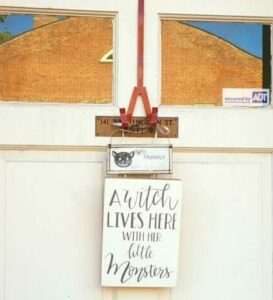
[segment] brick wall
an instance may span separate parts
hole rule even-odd
[[[33,27],[36,28],[55,22],[59,20],[57,16],[52,16],[40,15],[36,15],[38,16],[34,16],[34,21],[33,19],[34,24]]]
[[[227,42],[217,37],[188,25],[175,21],[163,20],[162,25],[162,70],[161,99],[163,104],[184,104],[188,105],[197,104],[213,104],[220,105],[222,100],[222,88],[262,88],[262,60],[250,55]]]
[[[111,18],[96,18],[74,17],[56,22],[56,18],[38,17],[35,22],[43,26],[17,37],[12,40],[0,45],[0,100],[15,101],[26,101],[86,103],[108,103],[112,101],[112,64],[99,63],[100,58],[111,48],[113,43],[112,38],[113,27]],[[163,21],[162,22],[162,104],[200,104],[204,103],[221,105],[222,87],[246,87],[253,88],[262,87],[262,61],[242,51],[221,39],[193,27],[174,21]],[[47,25],[46,23],[55,22]]]
[[[99,61],[103,54],[112,48],[112,41],[113,27],[111,18],[97,18],[71,17],[28,32],[5,43],[0,46],[0,99],[10,101],[28,101],[82,103],[108,103],[112,101],[112,64],[99,63]]]

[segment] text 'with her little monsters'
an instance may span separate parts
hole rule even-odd
[[[182,185],[180,180],[176,180],[136,179],[106,178],[105,185],[104,208],[103,246],[102,269],[102,285],[107,286],[119,286],[160,287],[175,286],[177,274],[178,252],[180,220]]]

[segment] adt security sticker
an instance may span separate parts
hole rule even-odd
[[[268,106],[270,103],[270,96],[269,89],[258,89],[238,88],[224,88],[222,91],[222,96],[223,106],[240,106],[257,107],[261,107]]]

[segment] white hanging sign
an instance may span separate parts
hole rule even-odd
[[[169,174],[172,173],[172,146],[168,145],[109,145],[108,149],[107,160],[107,174],[138,174],[165,173]]]
[[[104,203],[103,238],[102,265],[102,286],[137,287],[172,287],[176,285],[177,277],[180,222],[182,194],[182,181],[174,179],[150,179],[106,178],[105,182]]]

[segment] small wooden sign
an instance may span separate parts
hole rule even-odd
[[[109,145],[107,155],[107,174],[151,174],[155,173],[162,174],[172,174],[172,146],[168,144],[169,145],[158,145],[152,144],[150,145]]]
[[[172,287],[176,286],[177,276],[179,245],[180,219],[181,212],[182,190],[182,181],[174,179],[162,179],[106,178],[105,182],[104,201],[103,238],[102,263],[102,286],[135,287]]]
[[[118,123],[122,123],[119,117],[109,116],[96,116],[96,133],[95,133],[97,137],[111,137],[118,128],[112,124]],[[155,129],[149,126],[148,122],[146,117],[134,117],[131,124],[130,128],[130,132],[125,132],[125,136],[130,137],[153,137],[155,134]],[[158,120],[159,125],[164,126],[169,128],[170,132],[168,136],[170,138],[178,138],[178,117],[159,117]],[[157,137],[167,137],[159,132]],[[117,132],[115,136],[121,136],[121,132]]]

